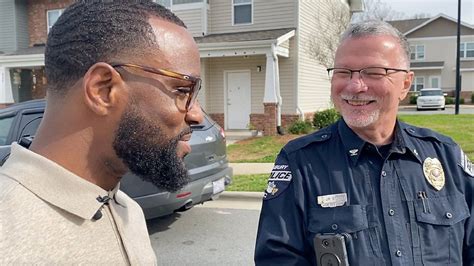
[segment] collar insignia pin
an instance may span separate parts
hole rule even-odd
[[[350,156],[357,156],[358,154],[358,149],[351,149],[350,151],[349,149]]]
[[[416,149],[414,149],[413,152],[417,157],[418,155],[418,153]]]
[[[444,187],[445,183],[445,178],[444,171],[440,162],[437,158],[431,158],[429,157],[424,160],[423,165],[423,172],[427,180],[435,189],[439,191]]]

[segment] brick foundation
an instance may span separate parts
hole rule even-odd
[[[264,107],[264,123],[263,135],[268,136],[273,136],[277,134],[276,126],[277,118],[276,120],[277,114],[277,107],[276,103],[263,103]]]
[[[224,128],[224,114],[222,113],[210,113],[212,114],[208,114],[211,118],[212,119],[221,127]]]

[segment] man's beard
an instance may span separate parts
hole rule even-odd
[[[177,136],[170,139],[166,137],[160,127],[146,119],[134,108],[129,104],[121,118],[120,124],[113,143],[113,147],[118,157],[122,159],[132,173],[138,176],[143,180],[153,183],[157,187],[174,193],[183,187],[190,181],[183,160],[177,156],[177,146],[180,139],[190,131],[183,132]]]

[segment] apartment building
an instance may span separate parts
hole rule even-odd
[[[325,68],[312,57],[308,50],[314,32],[328,25],[321,25],[315,16],[328,16],[333,8],[340,8],[350,16],[352,12],[360,11],[362,4],[357,0],[336,0],[332,1],[312,0],[155,0],[176,13],[185,23],[198,44],[201,57],[201,76],[204,82],[198,100],[209,115],[227,130],[255,128],[262,131],[267,135],[276,134],[278,127],[284,127],[296,119],[308,117],[318,110],[330,107],[330,85]],[[0,0],[0,32],[1,36],[0,49],[4,54],[0,56],[0,106],[31,99],[44,97],[47,81],[44,75],[44,47],[49,29],[72,0]]]

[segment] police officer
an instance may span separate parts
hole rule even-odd
[[[334,68],[328,69],[331,80],[331,98],[343,118],[334,124],[317,132],[290,142],[281,151],[276,161],[265,191],[256,242],[255,259],[256,265],[338,265],[333,263],[359,265],[474,265],[474,238],[472,213],[474,181],[473,166],[461,149],[453,140],[428,129],[408,125],[397,119],[398,103],[407,96],[414,74],[409,69],[409,47],[403,35],[387,23],[378,21],[367,21],[351,25],[343,35],[335,57]]]

